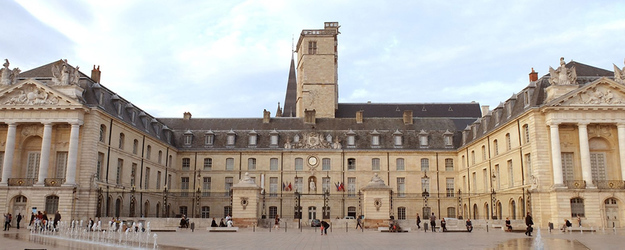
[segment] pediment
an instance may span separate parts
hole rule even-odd
[[[40,108],[44,109],[55,108],[81,108],[84,106],[78,101],[71,98],[66,95],[35,80],[30,79],[21,83],[0,91],[0,108],[6,109],[7,108],[23,108],[36,109]]]
[[[625,106],[625,86],[615,82],[607,78],[601,78],[583,87],[570,92],[552,101],[548,106],[612,106],[616,105],[621,106]]]

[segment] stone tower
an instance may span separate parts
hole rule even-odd
[[[297,84],[296,117],[304,117],[306,110],[316,110],[316,117],[325,118],[335,118],[335,111],[338,107],[338,54],[337,47],[338,43],[337,38],[339,27],[338,22],[324,22],[324,29],[312,30],[303,30],[300,36],[296,47],[297,57]]]

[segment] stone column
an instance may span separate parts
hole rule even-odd
[[[75,185],[77,162],[78,151],[79,137],[79,132],[80,124],[71,124],[71,128],[69,145],[68,160],[66,174],[66,180],[63,186],[73,186]]]
[[[562,164],[561,155],[561,151],[559,135],[559,125],[560,124],[556,123],[549,124],[550,129],[551,143],[552,166],[553,174],[553,186],[557,188],[560,187],[564,187],[563,178]]]
[[[595,187],[592,182],[592,176],[590,159],[590,155],[588,135],[587,127],[588,123],[578,123],[579,136],[580,154],[581,159],[582,175],[583,179],[586,183],[587,188],[591,187]]]
[[[2,179],[0,183],[0,186],[8,186],[8,180],[11,176],[12,165],[15,146],[16,133],[16,129],[17,123],[8,123],[8,127],[6,143],[4,153],[4,157],[2,173]]]
[[[52,128],[52,124],[46,123],[44,126],[42,142],[41,149],[41,154],[40,158],[39,169],[38,180],[35,186],[45,186],[45,179],[48,175],[49,163],[50,158],[51,140]]]
[[[617,123],[618,133],[618,138],[619,152],[620,160],[621,172],[622,180],[625,180],[625,123],[619,123],[618,125]]]

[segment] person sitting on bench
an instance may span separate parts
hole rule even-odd
[[[565,219],[565,223],[563,225],[561,229],[561,231],[565,231],[566,228],[568,228],[572,227],[572,223],[569,220]]]
[[[506,230],[507,232],[511,232],[512,230],[511,222],[510,222],[509,218],[506,218],[505,225],[507,229]]]
[[[471,223],[470,219],[471,218],[467,219],[466,224],[467,231],[470,232],[473,230],[472,221]]]

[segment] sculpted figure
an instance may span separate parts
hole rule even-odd
[[[560,60],[560,65],[557,69],[553,69],[551,66],[549,70],[550,74],[549,82],[553,85],[568,85],[575,84],[577,76],[576,73],[575,67],[572,67],[569,69],[566,68],[565,62],[563,57],[561,57]]]
[[[313,192],[316,191],[316,186],[315,182],[311,179],[309,185],[309,191]]]
[[[614,77],[616,82],[623,84],[625,84],[625,67],[622,68],[624,69],[621,69],[617,66],[614,63]]]
[[[10,85],[10,80],[11,72],[9,69],[9,64],[10,66],[8,59],[5,59],[5,62],[2,69],[0,69],[0,84],[6,85]]]

